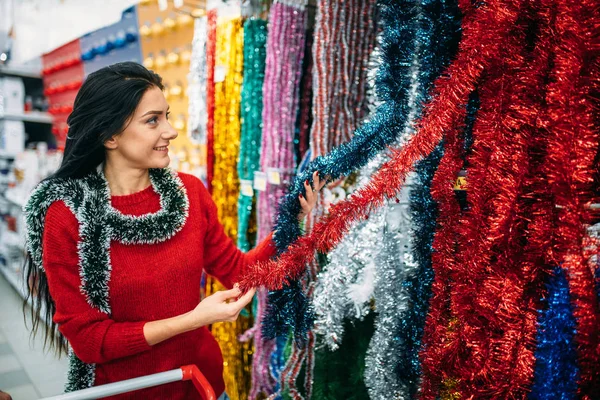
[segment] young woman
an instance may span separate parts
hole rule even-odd
[[[169,112],[160,77],[137,63],[119,63],[90,74],[77,95],[73,111],[68,119],[69,130],[62,164],[56,173],[37,187],[26,206],[28,263],[27,280],[31,282],[35,333],[41,319],[50,326],[46,338],[58,352],[71,346],[67,391],[123,380],[194,364],[200,368],[218,395],[224,392],[221,351],[207,326],[215,322],[235,320],[252,298],[254,290],[243,294],[233,285],[249,264],[274,256],[274,247],[270,237],[245,255],[236,248],[219,223],[216,206],[202,183],[193,176],[169,171],[168,145],[178,135],[168,121]],[[189,382],[180,382],[123,395],[117,398],[170,399],[192,399],[198,396]],[[200,282],[203,269],[231,289],[216,293],[200,301]],[[323,186],[315,175],[314,189],[307,183],[300,218],[308,214],[316,203],[316,192]]]

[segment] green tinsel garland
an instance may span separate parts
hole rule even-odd
[[[263,85],[265,74],[267,30],[267,21],[259,19],[250,19],[244,23],[244,66],[241,99],[241,132],[240,155],[238,166],[238,175],[241,181],[251,182],[253,180],[254,172],[260,170],[260,156],[262,129],[263,91]],[[249,196],[242,190],[239,195],[238,206],[238,246],[244,253],[252,247],[248,237],[249,222],[252,213],[254,196]]]
[[[365,369],[365,357],[374,329],[374,313],[370,313],[361,321],[355,321],[346,320],[344,340],[338,350],[332,352],[328,350],[326,346],[322,346],[320,350],[316,350],[316,356],[314,373],[313,398],[323,400],[361,400],[369,398],[369,394],[365,385],[363,377]]]

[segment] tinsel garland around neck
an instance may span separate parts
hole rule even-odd
[[[42,241],[46,214],[51,204],[62,200],[75,216],[79,224],[79,236],[87,239],[78,243],[79,268],[82,281],[81,290],[91,306],[106,314],[111,314],[108,288],[111,268],[109,251],[111,240],[126,244],[152,244],[166,241],[182,229],[188,217],[189,203],[183,184],[175,172],[167,169],[154,169],[149,171],[151,183],[156,193],[160,195],[160,211],[139,216],[124,215],[111,206],[109,186],[102,172],[93,172],[81,179],[50,179],[43,182],[34,190],[24,208],[27,229],[26,234],[26,247],[36,270],[43,274],[44,270],[42,263]],[[66,391],[78,390],[92,386],[94,382],[94,365],[82,363],[71,351]]]

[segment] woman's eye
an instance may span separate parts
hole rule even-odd
[[[158,118],[157,117],[153,117],[147,121],[147,123],[154,124],[156,124],[158,122]]]
[[[166,119],[169,120],[170,114],[170,112],[167,112],[166,115]]]

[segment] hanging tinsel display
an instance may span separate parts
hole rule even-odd
[[[265,72],[267,29],[267,24],[266,20],[251,18],[244,25],[244,75],[242,87],[242,107],[241,111],[242,123],[240,154],[238,165],[238,171],[242,188],[240,192],[238,203],[238,247],[243,251],[248,251],[252,246],[249,239],[250,231],[250,219],[253,214],[255,202],[254,191],[252,187],[254,172],[260,170],[260,157],[262,126],[263,96],[263,87]],[[248,341],[254,339],[255,347],[252,363],[252,382],[248,399],[256,399],[260,393],[268,393],[274,385],[274,381],[269,371],[269,358],[273,345],[262,340],[262,333],[257,324],[243,335],[241,341]],[[256,300],[257,307],[255,315],[256,321],[262,316],[267,294],[264,289],[259,289]]]
[[[304,51],[306,15],[305,1],[277,1],[271,8],[269,19],[269,34],[267,40],[267,48],[265,78],[263,93],[263,137],[261,151],[261,169],[263,173],[278,175],[280,184],[272,179],[265,190],[258,195],[258,240],[262,240],[272,231],[278,199],[285,193],[285,184],[290,180],[295,168],[293,139],[298,106],[299,83]]]
[[[599,304],[600,302],[600,223],[596,223],[588,228],[588,235],[584,243],[584,253],[588,261],[588,265],[591,271],[595,274],[596,284],[595,283]]]
[[[404,398],[415,398],[418,386],[420,374],[419,352],[428,308],[434,274],[432,268],[432,246],[438,213],[437,202],[432,198],[431,187],[433,177],[438,168],[443,152],[443,147],[441,143],[429,156],[417,164],[415,168],[416,174],[410,197],[410,208],[413,226],[412,251],[417,270],[401,284],[407,293],[409,305],[405,311],[398,316],[404,322],[399,325],[394,337],[402,345],[398,350],[402,356],[394,369],[399,383],[408,390]],[[424,59],[424,71],[428,71],[436,78],[456,52],[460,38],[460,25],[461,15],[456,1],[443,1],[438,5],[432,4],[433,8],[423,4],[424,9],[432,10],[434,22],[439,19],[439,23],[434,24],[432,38],[447,38],[443,41],[431,40],[431,53],[440,56]],[[465,134],[469,138],[478,105],[477,98],[473,97],[469,102],[467,113],[467,130]],[[433,63],[429,68],[425,62]],[[465,142],[471,142],[465,138]]]
[[[271,7],[269,15],[269,33],[266,46],[266,61],[263,90],[262,139],[260,154],[260,172],[269,176],[265,191],[259,192],[257,204],[258,240],[264,239],[272,230],[274,222],[274,213],[279,199],[285,192],[285,188],[295,171],[294,138],[295,127],[299,106],[300,75],[302,70],[306,36],[305,29],[307,15],[306,1],[302,0],[275,1]],[[283,349],[277,349],[274,341],[263,338],[262,333],[254,338],[260,353],[253,363],[254,372],[252,394],[256,396],[262,392],[269,394],[275,389],[271,375],[278,376],[280,372],[277,362],[276,370],[269,370],[269,353],[281,354]],[[260,289],[257,298],[256,329],[260,329],[267,306],[267,289]]]
[[[378,211],[372,215],[368,221],[357,223],[339,245],[328,254],[327,262],[322,271],[318,274],[315,286],[315,293],[312,299],[312,306],[315,312],[315,331],[319,336],[319,342],[326,345],[332,351],[336,351],[341,344],[344,331],[344,317],[349,320],[361,319],[369,313],[371,307],[369,303],[374,289],[375,267],[372,262],[372,257],[363,257],[363,254],[370,254],[371,250],[379,246],[379,235],[372,234],[375,229],[366,226],[368,222],[375,220],[383,222]],[[380,58],[380,48],[376,46],[371,55],[367,92],[369,112],[374,112],[377,106],[373,84]],[[366,184],[371,175],[387,160],[387,156],[381,153],[367,164],[360,172],[356,183],[346,188],[346,192],[351,192]],[[325,348],[319,352],[328,352]],[[369,240],[376,237],[378,240]]]
[[[438,29],[439,43],[448,44],[448,38],[455,36],[455,31],[440,29],[440,25],[444,24],[456,29],[456,13],[447,13],[448,7],[440,7],[437,3],[423,8],[423,19],[418,18],[418,2],[382,1],[379,4],[382,21],[383,32],[380,40],[381,44],[382,58],[376,81],[376,91],[380,105],[367,123],[358,129],[352,141],[335,149],[326,156],[317,158],[307,169],[311,171],[319,170],[321,175],[336,178],[363,166],[376,154],[397,139],[405,126],[409,113],[407,101],[412,81],[411,77],[412,61],[415,56],[429,68],[420,71],[417,76],[423,88],[427,87],[435,76],[430,69],[437,65],[437,72],[448,60],[448,56],[442,56],[453,46],[439,47],[437,54],[441,54],[436,63],[432,63],[433,53],[428,43],[434,29]],[[294,327],[301,336],[310,324],[310,319],[301,317],[303,300],[296,290],[287,287],[279,297],[279,303],[274,303],[273,309],[279,312],[279,316],[272,315],[265,327],[269,335],[286,334],[288,327]],[[285,248],[300,232],[296,221],[289,218],[299,207],[296,196],[303,191],[301,180],[297,177],[281,206],[276,234],[280,250]],[[309,172],[305,172],[301,177],[310,179]],[[298,305],[296,310],[290,309],[289,304]]]
[[[279,176],[280,185],[274,182],[267,185],[266,190],[259,194],[257,211],[258,221],[258,239],[260,240],[271,232],[279,198],[283,195],[295,168],[293,139],[298,107],[299,82],[303,59],[305,38],[305,28],[307,13],[304,1],[298,2],[277,2],[271,7],[269,19],[269,35],[267,41],[267,55],[264,87],[263,92],[263,136],[261,152],[261,169],[263,173],[273,173]],[[264,326],[264,317],[270,306],[265,296],[259,296],[260,306],[262,313],[258,318],[260,326]],[[268,338],[263,338],[264,345],[271,348],[274,344]],[[275,375],[282,375],[279,370],[271,371]],[[263,364],[255,368],[265,368]]]
[[[400,326],[395,336],[405,347],[401,352],[404,356],[397,365],[395,371],[399,381],[409,389],[410,398],[414,397],[417,387],[420,372],[419,351],[431,294],[431,286],[434,277],[431,265],[432,246],[438,213],[438,207],[431,194],[431,183],[443,153],[442,145],[439,145],[432,154],[416,165],[414,183],[410,193],[410,208],[413,227],[412,237],[413,255],[417,268],[413,276],[408,278],[402,285],[408,289],[410,304],[404,316],[405,323]]]
[[[214,124],[215,102],[215,83],[216,41],[217,17],[217,9],[212,9],[207,12],[207,29],[206,56],[207,84],[206,88],[207,128],[206,138],[207,148],[207,187],[210,193],[212,193],[212,182],[214,174],[214,164],[215,160],[214,145]]]
[[[481,105],[473,130],[473,149],[468,161],[468,211],[460,217],[460,206],[452,199],[450,190],[443,180],[455,177],[461,161],[452,162],[452,154],[445,155],[435,176],[432,191],[439,204],[438,230],[434,242],[433,266],[435,275],[431,305],[424,336],[423,367],[423,393],[428,399],[435,396],[450,397],[461,395],[479,397],[489,393],[504,396],[517,392],[531,383],[537,301],[542,295],[540,259],[531,258],[531,268],[524,268],[514,256],[524,254],[523,242],[515,239],[525,234],[526,208],[525,196],[520,196],[526,185],[526,172],[530,169],[528,148],[535,144],[530,139],[536,129],[530,117],[538,112],[546,59],[539,45],[535,47],[538,57],[525,68],[521,66],[528,51],[523,45],[531,14],[527,11],[507,36],[503,50],[512,57],[500,57],[494,61],[480,87]],[[518,8],[512,9],[497,3],[498,8],[512,11],[515,15]],[[451,170],[444,174],[442,164],[450,166]],[[467,20],[473,10],[466,8]],[[514,238],[512,243],[502,242],[510,237]],[[454,154],[465,146],[460,143]],[[505,229],[512,234],[502,234]],[[535,89],[525,87],[531,84]],[[529,291],[523,290],[529,284]]]
[[[362,319],[370,312],[371,307],[370,302],[374,291],[375,267],[374,251],[379,251],[383,228],[384,212],[376,212],[366,221],[359,223],[328,256],[328,262],[325,268],[318,276],[314,297],[312,301],[316,316],[315,323],[315,332],[320,335],[322,341],[332,351],[337,350],[343,341],[345,320]]]
[[[393,203],[384,208],[385,212],[385,230],[382,238],[383,248],[375,259],[375,263],[377,267],[374,288],[375,309],[376,313],[375,324],[375,330],[369,346],[365,360],[365,382],[371,399],[410,398],[408,386],[396,375],[396,370],[402,358],[406,357],[404,343],[396,339],[399,328],[404,322],[403,317],[410,306],[407,287],[403,286],[403,282],[415,273],[417,266],[410,251],[411,247],[411,223],[408,204],[410,186],[405,186],[399,196],[400,204]]]
[[[352,141],[336,148],[328,155],[315,159],[303,174],[295,179],[288,194],[281,203],[276,235],[276,241],[280,251],[299,236],[300,232],[297,221],[290,217],[300,209],[296,197],[303,192],[303,181],[311,178],[312,171],[319,171],[321,175],[334,179],[350,173],[363,166],[379,152],[396,141],[403,131],[409,116],[408,99],[412,80],[410,75],[416,51],[419,59],[431,57],[427,43],[432,26],[418,24],[418,3],[414,2],[383,0],[378,3],[382,22],[383,33],[380,38],[382,57],[376,80],[376,94],[381,103],[366,123],[357,130]],[[311,324],[310,318],[302,317],[302,310],[304,301],[298,291],[287,287],[278,297],[278,303],[272,302],[274,312],[265,326],[267,333],[271,336],[287,333],[288,328],[293,327],[301,337]],[[422,71],[416,76],[420,81],[433,78],[429,71]],[[291,304],[296,304],[296,309],[289,309]],[[425,88],[429,84],[420,85]],[[423,11],[431,12],[430,8]],[[293,287],[299,286],[294,282]]]
[[[188,100],[189,104],[188,111],[188,135],[193,142],[206,145],[207,113],[206,95],[207,83],[207,62],[206,57],[207,31],[207,16],[195,19],[194,25],[194,33],[192,45],[192,52],[190,62],[190,71],[188,75]]]
[[[382,209],[373,213],[368,220],[357,224],[336,248],[329,253],[326,267],[318,276],[314,297],[312,303],[316,316],[315,324],[317,333],[323,336],[322,341],[332,350],[336,350],[342,342],[344,319],[362,319],[369,311],[371,307],[370,302],[373,296],[376,271],[376,265],[375,260],[383,249],[382,237],[384,230],[386,209]],[[413,61],[413,69],[410,74],[412,85],[409,94],[409,121],[413,121],[417,113],[418,94],[422,95],[419,90],[418,70],[419,66],[416,57]],[[388,158],[386,154],[381,153],[366,165],[361,172],[358,187],[364,186],[370,177]],[[404,143],[413,134],[413,126],[409,123],[400,139],[400,143]]]
[[[244,25],[244,68],[242,88],[241,129],[240,155],[238,165],[238,174],[243,189],[240,193],[238,204],[238,247],[243,251],[248,251],[251,245],[248,239],[249,220],[252,213],[254,198],[252,184],[254,177],[254,172],[260,170],[260,148],[262,130],[263,86],[265,73],[267,26],[267,22],[260,19],[248,19]]]
[[[449,183],[455,179],[464,140],[458,135],[468,97],[478,83],[481,106],[473,131],[474,138],[472,155],[469,159],[469,206],[458,225],[448,217],[442,218],[442,233],[436,233],[434,248],[445,256],[433,260],[435,276],[431,311],[427,321],[424,338],[422,398],[499,396],[518,397],[525,396],[533,379],[537,311],[548,271],[542,263],[545,249],[566,270],[577,327],[575,339],[580,370],[579,395],[590,398],[597,396],[598,372],[593,369],[597,355],[594,351],[598,339],[596,299],[591,271],[581,267],[582,228],[586,220],[584,206],[590,199],[593,163],[598,146],[594,124],[590,77],[598,71],[590,45],[582,38],[593,37],[587,30],[598,25],[592,3],[545,2],[532,4],[514,0],[498,0],[480,4],[461,3],[465,17],[460,52],[448,71],[437,83],[434,95],[410,143],[394,153],[391,160],[373,178],[370,186],[355,193],[350,199],[331,208],[329,216],[315,226],[311,234],[299,240],[276,262],[268,263],[269,277],[260,275],[258,280],[277,288],[287,281],[285,276],[298,277],[316,250],[325,252],[338,242],[353,220],[364,218],[387,197],[394,197],[413,163],[431,151],[435,142],[445,135],[452,153],[434,176],[434,197],[444,201],[445,215],[460,213],[460,205],[450,202]],[[545,191],[548,187],[555,203],[548,204]],[[553,52],[553,63],[548,62],[548,48]],[[557,6],[556,18],[552,18],[552,4]],[[537,118],[540,114],[544,120],[541,130]],[[259,276],[264,264],[255,269]]]
[[[378,267],[375,304],[382,312],[377,318],[377,328],[370,346],[365,377],[371,398],[411,398],[416,390],[418,374],[418,345],[425,319],[428,294],[432,276],[430,255],[421,255],[417,260],[429,260],[418,264],[418,271],[411,256],[400,252],[393,246],[388,245],[382,249],[381,242],[387,239],[380,234],[375,236],[374,243],[369,248],[368,254],[378,249],[377,262],[366,256],[366,265],[374,264]],[[333,287],[342,285],[333,290],[317,291],[315,305],[318,329],[323,332],[330,345],[340,340],[339,323],[341,310],[351,313],[362,309],[356,300],[362,301],[362,307],[369,306],[364,301],[369,297],[368,292],[373,290],[373,282],[369,283],[370,269],[366,268],[362,284],[351,286],[355,304],[348,300],[345,282],[353,274],[346,270],[353,267],[356,263],[348,263],[349,254],[342,254],[345,246],[358,250],[352,254],[368,253],[360,250],[361,242],[371,243],[368,226],[378,221],[380,212],[375,212],[362,224],[365,228],[355,228],[329,256],[331,262],[321,275],[318,284]],[[425,59],[431,64],[424,64],[428,73],[436,75],[449,60],[456,46],[459,18],[456,4],[451,2],[441,2],[429,6],[421,19],[421,23],[430,28],[438,40],[430,44],[437,49],[431,53],[437,56]],[[425,252],[430,248],[435,222],[435,206],[429,195],[428,182],[437,167],[439,154],[419,169],[421,175],[417,181],[417,209],[413,209],[413,214],[420,224],[416,227],[420,233],[416,235],[417,240],[426,241],[429,236],[429,243],[418,242],[418,251]],[[425,91],[415,86],[411,92],[420,96],[416,103],[421,104]],[[342,273],[335,273],[336,266],[345,268]],[[393,247],[395,251],[387,254],[384,249]],[[422,18],[432,15],[432,21]],[[396,277],[396,286],[390,283]],[[403,355],[397,358],[389,355]],[[384,275],[389,279],[379,279]],[[328,292],[336,295],[327,296]]]
[[[589,211],[584,208],[593,199],[599,137],[598,120],[597,116],[600,66],[598,50],[600,19],[597,2],[588,0],[578,2],[558,1],[555,28],[558,42],[554,48],[553,68],[546,98],[547,105],[545,121],[549,130],[548,150],[549,154],[546,172],[557,207],[556,229],[553,240],[555,262],[565,270],[576,323],[575,341],[580,375],[579,380],[578,396],[582,398],[600,398],[599,346],[600,342],[600,313],[595,287],[595,278],[581,251],[585,234],[585,224],[589,224]]]
[[[342,2],[334,0],[319,0],[317,4],[317,16],[313,52],[314,67],[313,76],[313,125],[310,133],[312,158],[326,154],[332,149],[350,140],[352,135],[367,113],[366,82],[369,58],[375,43],[376,27],[376,0],[353,0]]]
[[[468,96],[485,66],[490,62],[492,51],[482,53],[478,50],[482,46],[491,50],[500,47],[497,38],[512,25],[514,14],[495,12],[488,7],[482,7],[473,19],[478,22],[478,29],[489,28],[488,22],[497,20],[503,30],[495,29],[496,34],[479,36],[476,31],[469,35],[464,35],[461,51],[444,76],[439,79],[436,86],[436,93],[426,109],[425,115],[419,123],[420,129],[419,134],[413,137],[406,146],[394,152],[391,160],[383,166],[365,189],[357,192],[350,198],[331,207],[329,215],[316,225],[311,234],[301,238],[294,244],[276,261],[255,265],[243,280],[244,287],[252,287],[262,284],[272,288],[280,288],[290,279],[300,276],[306,263],[312,259],[316,250],[327,252],[333,245],[337,244],[352,222],[366,218],[371,210],[381,203],[385,197],[395,197],[396,193],[414,162],[432,151],[443,135],[444,131],[461,120],[461,108],[457,103],[466,104]],[[357,153],[351,155],[366,158],[377,143],[385,142],[384,137],[389,137],[399,124],[387,124],[382,127],[377,124],[381,129],[376,130],[377,134],[388,133],[383,137],[376,135],[370,137],[373,141],[358,150],[354,147],[366,137],[356,133],[355,138],[348,146],[341,146],[325,157],[315,160],[312,166],[326,175],[338,175],[329,173],[343,164],[349,168],[345,159],[334,165],[326,164],[327,157],[340,156],[352,147]],[[373,124],[382,122],[383,117],[406,119],[407,112],[389,112],[398,106],[384,102],[370,122],[359,129],[373,128]],[[386,87],[383,94],[384,99],[402,97]],[[293,232],[299,233],[295,222],[286,233]],[[293,189],[299,191],[300,183],[295,180]],[[285,215],[282,208],[282,218],[292,222]],[[285,200],[284,205],[292,206],[292,202]],[[403,67],[410,66],[411,62],[403,62]],[[348,156],[348,159],[358,160],[360,158]],[[382,50],[390,44],[382,44]]]
[[[243,60],[243,31],[241,17],[218,17],[216,33],[214,108],[214,171],[212,183],[212,195],[218,210],[219,219],[227,235],[233,240],[237,240],[237,201],[239,194],[239,183],[237,173],[237,160],[240,141],[240,106]],[[224,376],[227,394],[233,399],[244,399],[248,397],[251,367],[252,343],[240,343],[237,337],[250,327],[250,317],[241,316],[234,322],[212,324],[211,331],[219,343],[223,354],[224,362]],[[216,279],[210,278],[208,282],[207,295],[225,289]]]
[[[376,30],[375,0],[353,0],[341,3],[337,1],[321,0],[317,3],[317,16],[312,57],[314,68],[312,72],[313,88],[312,112],[313,122],[310,138],[312,158],[322,154],[332,146],[348,140],[358,124],[366,114],[367,109],[366,88],[367,84],[366,79],[369,58],[373,48]],[[306,397],[310,397],[312,389],[312,367],[314,363],[314,335],[310,334],[307,344],[294,345],[284,378],[291,393],[296,391],[295,385],[297,376],[293,371],[299,371],[299,366],[304,364]],[[307,296],[310,300],[313,292],[312,284],[320,267],[318,263],[313,262],[302,286],[308,289]],[[325,211],[325,199],[321,196],[316,208],[308,219],[306,226],[308,231],[314,220]],[[271,300],[280,294],[274,294],[268,298]],[[321,146],[323,140],[328,143]]]
[[[312,54],[312,49],[314,41],[314,32],[308,28],[306,37],[304,61],[303,62],[303,68],[300,86],[300,106],[297,124],[297,130],[295,142],[295,149],[296,159],[299,165],[299,169],[301,169],[301,163],[308,151],[310,146],[310,133],[313,121],[312,116],[313,82],[312,76],[314,68],[314,62]]]
[[[434,144],[448,127],[461,120],[460,108],[449,106],[462,98],[464,102],[473,86],[468,82],[474,82],[487,62],[489,55],[479,53],[477,47],[481,45],[479,36],[475,34],[471,37],[467,36],[463,42],[468,42],[451,68],[451,73],[443,77],[438,84],[439,93],[430,104],[428,112],[421,122],[421,132],[404,147],[402,151],[394,153],[392,161],[386,164],[374,178],[370,186],[357,192],[348,200],[332,207],[329,216],[316,226],[312,233],[292,246],[293,251],[285,254],[276,262],[270,263],[265,270],[263,266],[259,266],[254,270],[255,274],[248,277],[247,282],[261,282],[273,288],[281,287],[284,280],[279,279],[289,275],[297,276],[293,271],[301,273],[302,267],[313,255],[316,249],[326,252],[341,237],[340,233],[345,231],[352,220],[365,218],[372,208],[371,204],[379,204],[384,195],[395,197],[397,189],[414,161],[433,150]],[[511,27],[512,22],[510,13],[504,20],[498,17],[499,26]],[[502,16],[489,12],[485,7],[480,13],[485,17],[489,15]],[[494,46],[496,37],[489,37],[489,45]],[[407,113],[394,113],[395,118]],[[313,240],[319,237],[318,248]],[[268,278],[262,271],[269,271]],[[468,68],[469,64],[478,68]],[[480,18],[486,23],[486,18]],[[482,27],[488,25],[483,22]]]
[[[347,332],[344,341],[336,351],[330,351],[326,348],[317,350],[314,371],[314,386],[311,398],[322,400],[361,400],[368,399],[369,395],[363,379],[364,367],[364,359],[373,331],[374,314],[370,314],[361,321],[354,321],[346,320],[342,329]]]
[[[216,78],[215,83],[214,140],[214,149],[215,159],[212,186],[213,190],[212,195],[219,212],[219,219],[227,235],[233,239],[237,239],[237,201],[239,193],[239,184],[237,172],[237,162],[240,146],[240,107],[243,61],[243,31],[241,19],[224,17],[219,19],[217,27],[217,45],[215,69]]]
[[[563,268],[556,267],[548,283],[548,292],[546,302],[546,308],[540,312],[538,323],[536,358],[534,383],[529,398],[537,400],[547,400],[559,398],[564,399],[576,399],[577,385],[579,372],[574,344],[575,324],[567,280]]]

